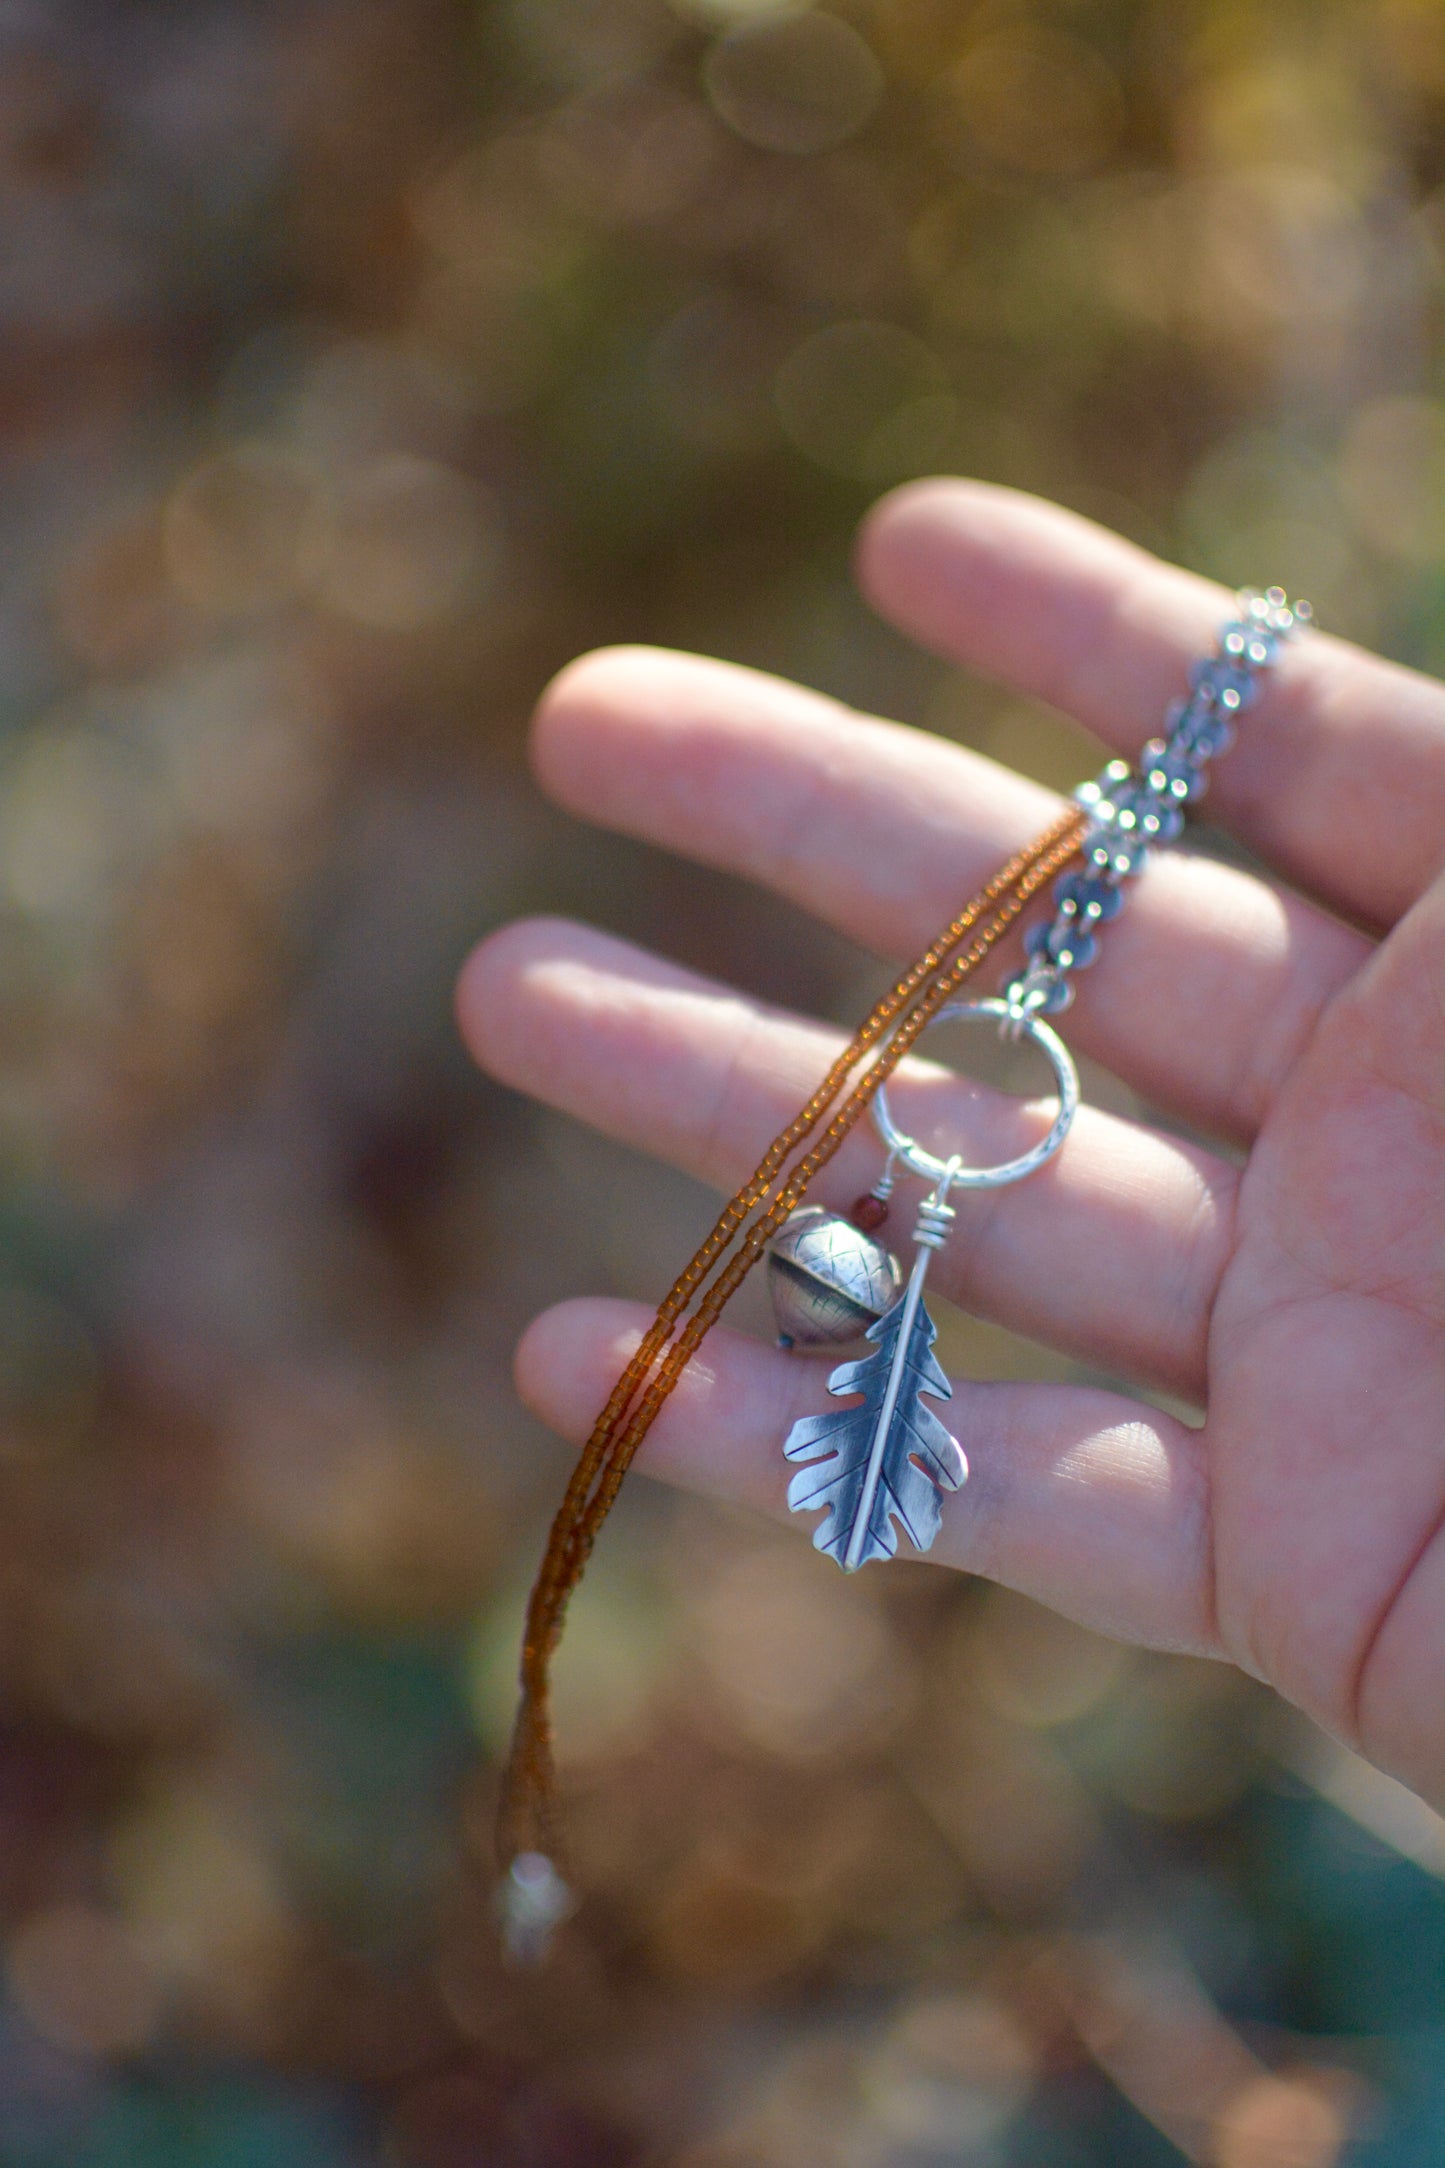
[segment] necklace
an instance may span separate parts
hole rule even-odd
[[[499,1902],[507,1950],[523,1962],[539,1958],[574,1900],[558,1865],[549,1672],[570,1597],[631,1461],[682,1371],[746,1274],[765,1254],[783,1345],[841,1343],[865,1331],[875,1353],[837,1367],[827,1388],[856,1405],[801,1419],[783,1444],[784,1457],[800,1467],[787,1492],[792,1511],[824,1510],[813,1540],[848,1572],[897,1551],[897,1525],[920,1552],[937,1536],[944,1496],[966,1480],[966,1456],[931,1408],[952,1392],[932,1352],[935,1330],[922,1299],[929,1259],[954,1223],[950,1192],[1026,1179],[1063,1145],[1078,1102],[1077,1072],[1051,1023],[1074,999],[1073,975],[1096,961],[1100,928],[1117,914],[1153,848],[1173,842],[1207,783],[1208,763],[1232,744],[1236,721],[1285,641],[1311,622],[1309,606],[1273,589],[1242,592],[1212,654],[1191,666],[1188,689],[1134,765],[1117,759],[1081,788],[1059,818],[973,897],[868,1015],[793,1122],[777,1137],[671,1289],[596,1422],[557,1514],[529,1602],[521,1658],[521,1698],[503,1790],[497,1837],[503,1873]],[[929,1024],[949,1017],[988,1022],[1043,1051],[1053,1070],[1059,1109],[1045,1137],[1015,1160],[977,1170],[930,1153],[894,1124],[886,1081]],[[887,1154],[881,1179],[847,1219],[802,1204],[807,1187],[870,1107]],[[1053,881],[1053,914],[1024,932],[1025,963],[995,1000],[952,1001],[1047,882]],[[929,1182],[912,1236],[917,1255],[906,1283],[877,1236],[900,1168]]]

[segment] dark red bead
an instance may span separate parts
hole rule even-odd
[[[871,1234],[877,1231],[887,1221],[889,1208],[887,1201],[871,1193],[867,1193],[857,1198],[850,1209],[849,1219],[860,1231]]]

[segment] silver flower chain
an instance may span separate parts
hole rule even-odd
[[[1097,929],[1123,908],[1123,884],[1143,871],[1152,847],[1173,842],[1184,826],[1184,808],[1206,792],[1208,763],[1233,743],[1236,719],[1257,693],[1259,674],[1275,663],[1281,644],[1313,621],[1308,602],[1289,602],[1282,588],[1261,591],[1244,590],[1237,596],[1237,615],[1222,627],[1216,653],[1191,665],[1189,695],[1169,708],[1164,734],[1145,744],[1136,767],[1123,760],[1110,761],[1097,780],[1080,785],[1074,796],[1092,817],[1083,841],[1084,866],[1060,876],[1053,890],[1056,915],[1025,932],[1026,969],[1005,987],[1003,998],[1014,1018],[1062,1013],[1074,999],[1071,974],[1090,966],[1098,954]]]

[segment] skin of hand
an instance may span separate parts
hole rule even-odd
[[[1155,855],[1079,984],[1067,1036],[1166,1114],[1247,1152],[1244,1162],[1086,1106],[1056,1160],[1015,1188],[961,1198],[958,1232],[932,1266],[932,1285],[973,1310],[1205,1411],[1197,1428],[1120,1394],[1069,1384],[957,1382],[949,1413],[972,1476],[945,1504],[935,1560],[993,1577],[1117,1638],[1231,1659],[1441,1808],[1445,1797],[1445,687],[1315,632],[1286,648],[1213,774],[1210,808],[1272,871],[1267,879],[1177,850]],[[766,883],[895,962],[918,950],[972,889],[1053,815],[1056,798],[983,757],[748,670],[655,650],[617,648],[572,663],[543,695],[532,743],[541,784],[571,811]],[[505,1082],[731,1190],[814,1085],[844,1035],[752,1001],[586,927],[530,920],[494,933],[465,965],[457,1006],[477,1061]],[[873,509],[859,538],[859,579],[876,608],[941,654],[1070,712],[1127,758],[1135,755],[1230,611],[1228,596],[1073,515],[1004,489],[938,480],[906,486]],[[795,1418],[827,1406],[824,1368],[718,1328],[694,1360],[638,1460],[648,1472],[776,1514],[787,1491],[780,1442]],[[536,1319],[517,1352],[520,1393],[555,1429],[580,1442],[649,1318],[634,1304],[580,1299]],[[977,1119],[978,1091],[922,1062],[899,1072],[894,1115],[915,1134]],[[879,1172],[881,1147],[860,1127],[818,1186],[815,1201],[843,1209]]]

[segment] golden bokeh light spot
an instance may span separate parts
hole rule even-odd
[[[1006,1589],[989,1589],[984,1606],[985,1614],[971,1658],[980,1693],[1002,1715],[1025,1726],[1046,1728],[1075,1721],[1092,1711],[1113,1689],[1129,1664],[1129,1651]]]
[[[206,838],[179,849],[152,868],[137,897],[130,923],[134,969],[152,1003],[176,1022],[214,1033],[266,986],[270,946],[267,904],[249,878],[251,869],[239,852]]]
[[[294,1926],[275,1867],[242,1799],[222,1783],[184,1775],[160,1786],[116,1832],[112,1850],[113,1871],[129,1933],[159,1977],[183,1993],[199,1994],[217,2013],[246,2026],[268,2007],[293,1948]]]
[[[833,325],[801,342],[780,366],[775,383],[775,402],[784,427],[793,442],[817,464],[834,473],[879,484],[904,478],[941,458],[957,412],[943,363],[927,344],[898,325],[859,321]]]
[[[410,1428],[387,1406],[385,1393],[362,1369],[277,1366],[275,1372],[234,1413],[229,1455],[231,1493],[249,1523],[275,1553],[320,1580],[345,1616],[394,1622],[444,1620],[468,1614],[485,1574],[494,1532],[486,1494],[462,1461]]]
[[[496,12],[505,19],[509,38],[516,41],[530,62],[527,72],[563,94],[638,75],[657,62],[680,33],[680,27],[661,6],[638,7],[623,0],[509,0]]]
[[[1280,2076],[1262,2074],[1239,2089],[1218,2116],[1213,2157],[1219,2168],[1335,2168],[1350,2132],[1340,2104],[1312,2075]]]
[[[1355,199],[1325,173],[1279,161],[1216,179],[1191,191],[1195,274],[1193,306],[1205,331],[1249,334],[1261,327],[1274,327],[1288,337],[1290,354],[1306,359],[1306,339],[1350,326],[1357,311],[1369,266],[1369,239]]]
[[[1179,100],[1175,120],[1185,167],[1200,175],[1229,176],[1276,165],[1317,176],[1353,192],[1372,189],[1381,179],[1382,146],[1377,138],[1377,123],[1359,76],[1334,64],[1324,50],[1300,39],[1283,40],[1272,54],[1260,54],[1243,15],[1231,17],[1219,10],[1210,26],[1216,51],[1200,54],[1201,64]]]
[[[536,168],[547,193],[564,206],[601,222],[663,228],[687,211],[715,176],[719,153],[736,153],[715,114],[691,97],[665,96],[653,90],[649,95],[584,103],[557,114],[536,139]],[[536,256],[526,273],[529,285],[536,279]]]
[[[802,156],[833,149],[857,133],[872,116],[884,91],[884,77],[873,52],[856,30],[836,16],[815,12],[778,14],[734,28],[716,42],[704,63],[703,84],[715,112],[739,137],[763,149]]]
[[[1212,574],[1250,579],[1271,565],[1300,592],[1319,598],[1316,608],[1341,630],[1350,621],[1337,613],[1352,606],[1348,590],[1359,583],[1359,557],[1343,507],[1338,477],[1328,460],[1285,432],[1251,431],[1220,440],[1197,466],[1180,498],[1180,522],[1196,567]]]
[[[104,908],[112,885],[148,842],[153,810],[147,799],[146,779],[127,750],[104,732],[59,715],[49,726],[34,729],[10,765],[0,799],[0,882],[20,909],[42,917]]]
[[[1002,2004],[986,1994],[925,1996],[907,2007],[884,2044],[865,2066],[864,2085],[870,2108],[888,2134],[921,2150],[984,2147],[1012,2120],[1034,2082],[1039,2056],[1018,2022]]]
[[[440,437],[450,439],[459,418],[469,410],[468,390],[456,372],[413,336],[406,339],[347,339],[334,342],[315,355],[296,384],[286,420],[286,442],[299,448],[297,456],[330,482],[364,470],[369,462],[385,458],[405,447],[431,446]],[[527,247],[525,234],[517,242],[519,252]]]
[[[825,1933],[826,1914],[738,1847],[704,1847],[676,1871],[654,1915],[653,1943],[655,1955],[669,1972],[688,1980],[735,1992],[755,1992],[794,1969]]]
[[[1031,174],[1081,175],[1099,167],[1112,149],[1122,118],[1119,86],[1103,58],[1083,40],[1056,30],[1021,28],[987,36],[971,47],[957,64],[949,80],[949,89],[969,141],[1001,164]]]
[[[768,1546],[728,1563],[701,1595],[697,1611],[701,1653],[717,1704],[749,1742],[767,1752],[797,1760],[859,1751],[887,1736],[907,1716],[912,1699],[909,1677],[880,1611],[859,1583],[835,1585],[813,1555]]]
[[[179,594],[197,610],[221,618],[283,603],[302,591],[315,564],[319,537],[317,478],[304,462],[282,448],[257,443],[234,446],[194,466],[173,491],[164,515],[164,552],[169,575]]]
[[[1393,65],[1398,88],[1414,101],[1445,97],[1445,12],[1437,0],[1377,0],[1375,31],[1384,54]]]
[[[319,590],[324,601],[337,613],[377,630],[399,632],[416,630],[453,612],[493,565],[497,549],[497,531],[475,488],[456,471],[431,460],[400,454],[379,459],[342,483],[333,491]]]
[[[667,0],[673,11],[686,22],[718,30],[750,24],[781,16],[795,16],[806,12],[813,0]]]
[[[168,578],[162,518],[156,505],[148,504],[109,521],[100,521],[81,538],[57,585],[56,616],[62,637],[79,660],[97,672],[127,674],[153,667],[181,637],[187,616]]]
[[[1345,437],[1339,464],[1340,486],[1358,532],[1377,550],[1407,564],[1431,565],[1445,559],[1445,407],[1431,399],[1401,396],[1372,400],[1356,413]]]
[[[1160,327],[1174,323],[1187,291],[1191,264],[1181,215],[1186,199],[1185,191],[1155,178],[1132,175],[1100,181],[1089,205],[1090,246],[1088,252],[1089,267],[1111,303],[1124,317]]]
[[[154,2034],[163,2010],[163,1989],[121,1921],[83,1904],[64,1903],[31,1916],[21,1924],[10,1941],[8,1956],[8,1982],[16,2002],[39,2032],[63,2049],[98,2058],[121,2056],[140,2050]]]

